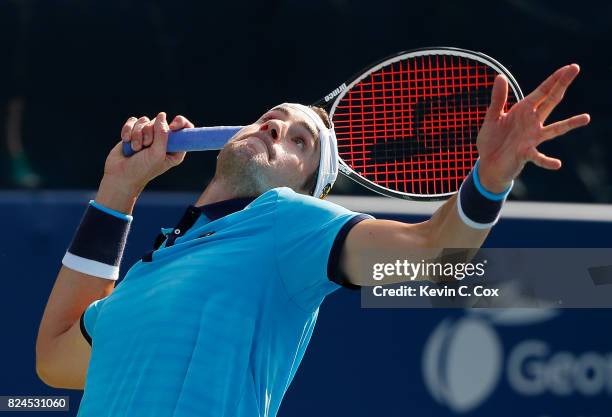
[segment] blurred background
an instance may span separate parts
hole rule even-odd
[[[543,145],[540,149],[565,161],[561,172],[548,172],[528,165],[514,191],[514,200],[549,202],[525,206],[514,202],[486,242],[491,247],[612,247],[612,205],[563,203],[612,203],[612,53],[612,3],[604,1],[510,0],[351,1],[347,0],[187,1],[0,0],[0,38],[3,44],[0,71],[0,218],[4,220],[0,252],[3,288],[0,292],[0,395],[69,395],[71,411],[61,415],[75,416],[82,392],[49,388],[36,377],[34,347],[39,322],[63,255],[86,205],[98,186],[106,155],[118,139],[121,126],[130,115],[183,114],[200,126],[249,123],[271,106],[284,101],[314,102],[368,64],[399,51],[428,46],[453,46],[484,52],[507,66],[527,94],[558,67],[576,61],[583,70],[550,120],[587,112],[593,117],[589,126]],[[522,416],[612,416],[612,340],[608,329],[612,310],[367,310],[360,308],[359,293],[341,290],[326,299],[309,349],[279,412],[279,417]],[[123,273],[149,249],[161,226],[172,226],[213,174],[216,153],[190,153],[183,165],[155,180],[139,200],[122,267]],[[330,199],[384,218],[417,223],[431,214],[429,205],[381,198],[365,199],[341,194],[373,194],[340,178]]]
[[[559,66],[574,62],[581,64],[582,72],[550,120],[588,111],[592,117],[591,126],[544,145],[541,149],[564,160],[562,172],[550,173],[528,166],[513,197],[522,200],[591,202],[612,202],[612,121],[609,116],[612,93],[612,55],[608,54],[612,36],[612,3],[603,1],[499,0],[407,2],[403,1],[293,0],[197,2],[186,1],[1,0],[0,5],[0,32],[3,45],[3,63],[0,67],[0,110],[1,188],[88,189],[97,187],[106,154],[118,138],[121,126],[129,116],[154,115],[161,111],[188,116],[197,125],[248,124],[271,106],[284,101],[314,102],[343,81],[369,64],[395,52],[426,46],[455,46],[484,52],[502,62],[515,76],[526,94]],[[215,153],[193,154],[180,168],[156,180],[149,188],[158,190],[201,190],[213,174]],[[343,180],[335,189],[336,194],[370,193]]]

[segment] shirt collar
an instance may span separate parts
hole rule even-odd
[[[255,200],[255,196],[250,198],[239,198],[222,201],[197,207],[192,205],[188,206],[184,214],[172,233],[167,235],[164,232],[164,237],[167,237],[166,243],[166,247],[172,246],[177,238],[184,236],[190,228],[194,225],[201,215],[204,215],[209,221],[213,221],[219,219],[228,215],[244,209],[248,204]],[[155,246],[157,248],[161,242]]]
[[[249,204],[257,198],[255,197],[246,197],[244,198],[238,198],[226,200],[201,206],[195,207],[194,208],[204,214],[209,219],[213,221],[244,209]]]

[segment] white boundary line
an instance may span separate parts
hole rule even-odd
[[[600,221],[612,221],[612,205],[596,204],[561,203],[517,202],[507,202],[502,211],[501,218],[512,218],[546,220]],[[382,214],[417,215],[426,216],[430,215],[445,202],[419,202],[381,197],[334,196],[329,198],[330,201],[343,206],[351,210]]]
[[[612,205],[598,204],[552,203],[524,202],[509,202],[504,205],[501,218],[511,218],[545,220],[601,221],[612,222]],[[330,196],[328,200],[354,211],[369,213],[384,214],[427,216],[431,215],[444,202],[422,202],[372,196]],[[22,203],[34,204],[41,203],[71,204],[82,203],[83,209],[95,195],[95,191],[88,190],[72,191],[56,191],[52,190],[32,191],[8,191],[0,191],[0,205]],[[184,192],[144,192],[136,205],[141,207],[154,206],[177,206],[193,204],[196,200],[200,193]]]

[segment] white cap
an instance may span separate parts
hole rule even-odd
[[[327,128],[318,114],[310,108],[301,104],[295,103],[284,103],[280,106],[285,106],[301,112],[307,116],[315,125],[319,132],[320,160],[317,181],[313,196],[324,199],[331,189],[338,175],[338,164],[339,158],[337,146],[337,141],[333,125],[330,120],[331,128]]]

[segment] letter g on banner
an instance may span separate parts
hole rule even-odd
[[[476,316],[468,316],[457,320],[445,319],[433,332],[426,344],[423,359],[423,371],[426,384],[435,399],[440,403],[445,404],[455,412],[462,413],[473,409],[479,405],[486,399],[496,386],[500,377],[503,366],[502,361],[502,347],[496,334],[486,321]]]
[[[523,326],[549,320],[558,314],[555,310],[533,309],[510,309],[478,312],[473,310],[467,311],[463,316],[444,319],[434,330],[425,343],[422,360],[423,374],[427,388],[436,401],[457,413],[467,413],[477,408],[489,398],[498,385],[504,370],[504,354],[501,341],[494,326]]]

